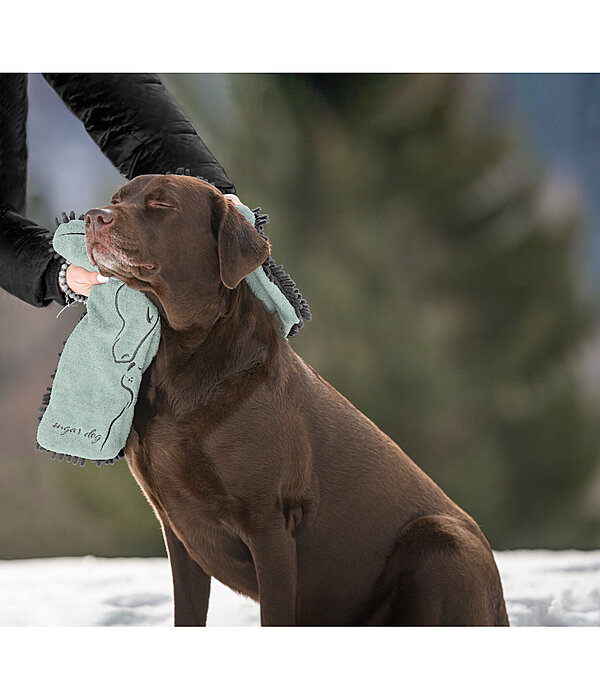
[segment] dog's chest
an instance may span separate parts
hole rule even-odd
[[[248,548],[236,533],[240,517],[236,501],[228,492],[226,487],[217,476],[200,448],[191,444],[189,439],[173,439],[174,435],[168,435],[163,421],[146,425],[143,444],[133,429],[126,451],[126,456],[131,471],[162,522],[168,525],[185,545],[192,558],[210,575],[236,590],[252,597],[257,597],[258,589],[252,557]]]
[[[176,532],[188,548],[189,553],[208,575],[214,577],[229,587],[253,598],[258,600],[258,586],[256,572],[250,551],[240,538],[221,525],[204,520],[201,528],[193,527]],[[173,523],[173,527],[177,528],[177,523]]]

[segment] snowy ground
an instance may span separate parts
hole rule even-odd
[[[170,570],[166,559],[102,559],[90,557],[0,561],[0,626],[56,625],[75,626],[170,626],[172,622],[172,602]],[[495,553],[503,582],[511,624],[519,626],[600,626],[600,551],[522,551]],[[233,625],[248,626],[260,624],[258,606],[213,580],[208,624],[224,626]]]

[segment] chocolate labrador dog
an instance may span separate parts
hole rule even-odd
[[[85,216],[87,249],[100,271],[144,292],[160,311],[163,332],[157,355],[145,373],[125,454],[131,470],[162,524],[173,574],[176,625],[205,625],[211,576],[260,603],[262,625],[508,625],[501,583],[490,547],[476,523],[458,506],[385,435],[294,352],[281,333],[279,317],[268,312],[243,279],[267,259],[269,245],[218,190],[200,179],[179,175],[148,175],[135,178],[120,189],[108,207],[90,210]]]

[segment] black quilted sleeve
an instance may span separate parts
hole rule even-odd
[[[43,75],[66,105],[82,122],[91,138],[125,178],[130,179],[142,174],[159,174],[176,171],[180,166],[189,170],[192,176],[200,176],[213,183],[224,193],[235,193],[235,189],[224,170],[198,135],[190,122],[168,93],[156,74],[87,74],[53,73]]]
[[[0,73],[0,287],[33,306],[45,306],[53,299],[64,305],[64,298],[59,290],[57,276],[60,265],[51,246],[49,232],[23,216],[25,207],[27,170],[26,122],[28,105],[27,98],[27,74]]]
[[[54,300],[61,304],[65,304],[64,298],[59,290],[57,277],[60,263],[51,245],[51,235],[49,231],[4,206],[0,210],[0,285],[4,290],[30,304],[38,307],[45,306]]]

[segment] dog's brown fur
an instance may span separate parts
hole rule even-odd
[[[268,245],[216,188],[187,176],[141,176],[122,187],[109,208],[87,212],[85,240],[101,271],[145,292],[161,313],[162,333],[158,354],[143,379],[125,457],[162,524],[173,573],[176,625],[205,625],[211,577],[260,602],[262,625],[508,625],[500,580],[490,548],[479,527],[384,434],[299,357],[281,336],[279,318],[270,314],[242,280],[268,257]]]

